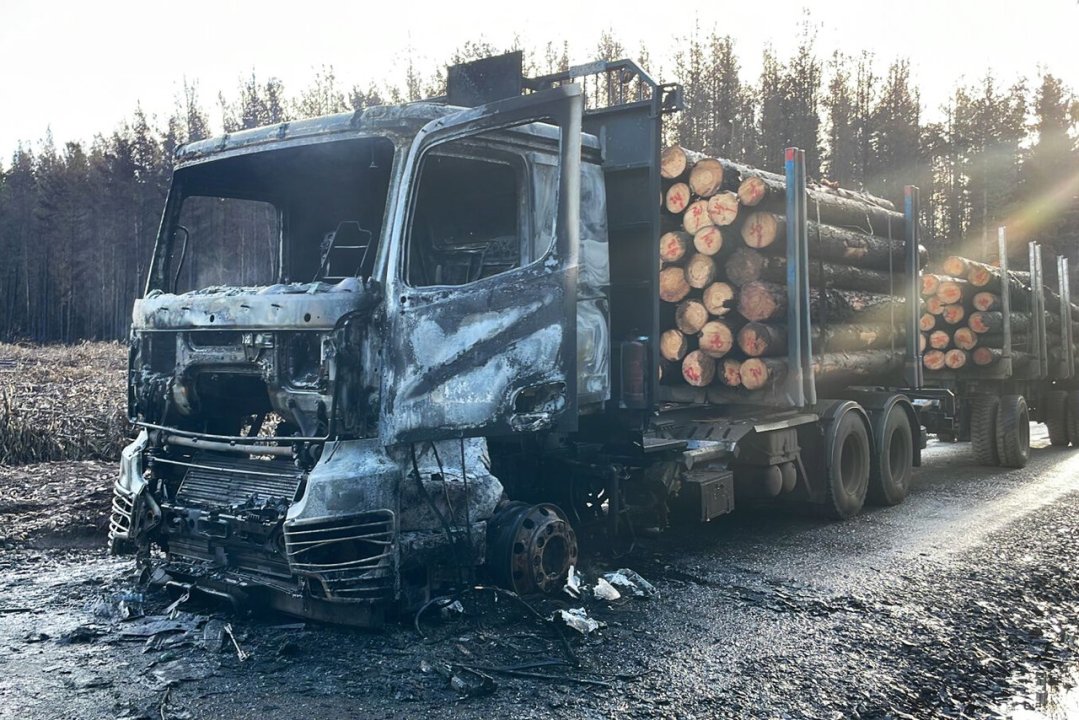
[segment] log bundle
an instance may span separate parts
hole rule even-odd
[[[786,185],[784,177],[673,146],[664,150],[661,158],[663,233],[658,240],[660,272],[662,384],[707,388],[707,398],[716,403],[780,397],[787,373],[788,327]],[[899,383],[904,353],[905,251],[903,217],[890,202],[861,192],[813,184],[808,189],[810,314],[813,371],[818,384],[835,386]],[[958,286],[952,292],[962,294],[967,290]]]
[[[999,267],[960,256],[950,256],[940,263],[936,273],[923,273],[920,282],[924,312],[919,321],[924,368],[931,371],[946,370],[959,371],[960,375],[996,365],[1003,358],[1005,317],[1002,296],[1004,291],[1003,274]],[[1008,288],[1013,365],[1021,366],[1031,360],[1033,348],[1030,273],[1010,270]],[[1059,347],[1061,335],[1060,298],[1051,288],[1045,286],[1046,306],[1045,316],[1049,348]],[[1073,305],[1067,321],[1073,323],[1074,335],[1079,338],[1079,308]]]

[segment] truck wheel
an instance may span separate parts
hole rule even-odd
[[[1000,399],[994,396],[986,396],[974,399],[971,417],[971,441],[974,458],[977,464],[996,466],[1000,464],[996,443],[996,428]]]
[[[1009,395],[1001,397],[997,421],[996,444],[1001,467],[1023,468],[1029,459],[1029,412],[1025,399],[1019,395]]]
[[[1064,391],[1050,391],[1045,397],[1046,408],[1045,415],[1045,420],[1051,445],[1057,447],[1065,447],[1069,445],[1070,441],[1067,408],[1068,393]]]
[[[869,479],[869,498],[874,504],[893,506],[902,502],[908,493],[912,475],[913,459],[913,435],[906,413],[899,405],[893,405],[889,411],[872,457],[871,469]]]
[[[847,411],[838,421],[829,452],[827,513],[835,519],[848,519],[858,514],[864,505],[868,489],[871,460],[871,451],[868,431],[861,417],[855,411]]]
[[[1072,390],[1066,393],[1066,401],[1065,414],[1068,436],[1071,443],[1074,447],[1079,447],[1079,391]]]

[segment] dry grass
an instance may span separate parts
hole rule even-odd
[[[119,470],[115,464],[96,461],[64,461],[12,467],[0,467],[0,545],[5,548],[25,546],[49,547],[94,544],[100,546],[107,531],[111,504],[112,484]]]
[[[0,344],[0,466],[60,460],[117,460],[128,435],[126,415],[126,346],[118,343],[87,342],[71,346],[43,346]]]

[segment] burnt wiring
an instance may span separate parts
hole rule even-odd
[[[457,572],[457,584],[458,588],[465,587],[463,571],[461,563],[463,555],[460,551],[457,540],[448,521],[431,497],[423,483],[418,464],[414,442],[410,446],[411,462],[413,469],[413,475],[419,492],[441,524],[454,557],[454,565]]]

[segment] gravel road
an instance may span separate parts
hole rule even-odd
[[[291,618],[239,616],[198,599],[184,604],[169,634],[148,618],[121,620],[123,613],[158,615],[172,599],[161,594],[123,596],[135,587],[129,560],[114,560],[46,524],[52,534],[24,537],[0,550],[0,718],[114,718],[419,717],[939,717],[1079,717],[1079,693],[1071,689],[1079,669],[1079,576],[1074,571],[1079,535],[1079,451],[1050,449],[1041,426],[1032,426],[1033,457],[1026,470],[1004,471],[972,466],[967,445],[931,444],[909,500],[897,508],[872,509],[850,523],[826,523],[796,509],[746,508],[705,528],[640,542],[622,558],[595,558],[583,567],[587,583],[600,571],[629,566],[656,584],[660,597],[589,603],[588,612],[607,626],[563,645],[550,627],[510,601],[479,592],[463,597],[464,615],[442,621],[434,612],[419,636],[408,621],[375,633],[298,623]],[[541,613],[571,605],[546,600]]]

